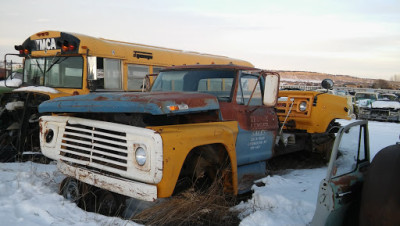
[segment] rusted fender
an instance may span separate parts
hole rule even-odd
[[[219,106],[218,99],[214,96],[209,94],[197,93],[164,92],[144,93],[133,93],[120,92],[116,93],[91,93],[86,95],[82,95],[58,98],[42,103],[39,107],[39,112],[43,113],[48,112],[72,112],[76,113],[81,112],[121,113],[146,113],[154,115],[173,114],[182,114],[213,110],[218,110]]]

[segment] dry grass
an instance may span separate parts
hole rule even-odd
[[[201,191],[196,191],[192,188],[185,191],[173,197],[166,201],[159,204],[136,215],[131,219],[136,222],[148,225],[172,225],[176,226],[185,225],[238,225],[240,221],[237,216],[239,213],[229,210],[235,203],[234,199],[226,196],[220,192],[220,187],[214,183],[207,191],[199,192]]]

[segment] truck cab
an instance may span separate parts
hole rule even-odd
[[[52,113],[52,116],[43,116],[40,120],[40,135],[41,149],[44,155],[58,161],[58,168],[70,178],[64,182],[60,192],[66,197],[79,197],[92,186],[118,194],[148,201],[170,196],[180,189],[180,181],[191,180],[195,184],[222,179],[224,190],[234,194],[238,194],[249,190],[254,180],[266,176],[266,161],[276,155],[274,149],[279,123],[275,108],[279,84],[279,74],[236,65],[195,65],[168,68],[158,75],[150,91],[145,93],[106,92],[59,98],[42,103],[39,107],[40,113]]]

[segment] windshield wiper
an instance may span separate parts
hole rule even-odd
[[[37,65],[43,75],[44,75],[44,72],[42,68],[41,68],[39,63],[37,59],[35,59]]]
[[[42,68],[41,68],[39,63],[37,59],[35,59],[37,65],[43,76],[44,76],[44,72]],[[33,79],[35,86],[37,85],[37,79],[38,77],[41,78],[39,77],[41,76],[35,76]],[[39,85],[42,85],[40,83],[40,79],[39,80]]]
[[[56,64],[62,63],[64,61],[68,58],[70,57],[66,57],[62,58],[61,57],[59,58],[54,62],[52,62],[48,69],[47,68],[46,73],[51,70],[52,67]]]
[[[40,65],[37,59],[35,59],[37,65],[39,69],[42,73],[44,76],[44,72],[40,66]],[[28,58],[32,60],[33,58],[29,55],[28,54]]]

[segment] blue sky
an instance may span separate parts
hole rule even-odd
[[[13,45],[21,43],[32,34],[46,30],[56,30],[74,32],[111,39],[228,56],[250,61],[258,68],[280,70],[298,70],[350,75],[364,77],[390,79],[394,75],[400,73],[400,0],[337,0],[333,1],[315,0],[249,0],[245,1],[207,0],[198,1],[170,0],[166,1],[106,0],[89,1],[73,0],[63,3],[47,0],[35,0],[27,1],[19,0],[7,1],[3,0],[0,4],[0,57],[9,52],[14,52]]]

